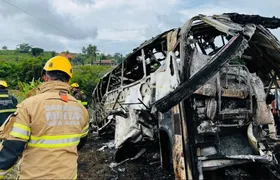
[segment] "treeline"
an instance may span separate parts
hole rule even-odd
[[[9,85],[9,89],[19,89],[19,82],[25,82],[29,83],[33,80],[38,80],[42,81],[42,69],[45,63],[49,58],[42,56],[38,56],[40,57],[25,59],[19,59],[19,61],[2,61],[0,64],[0,79],[3,79],[7,81]],[[101,77],[107,72],[113,68],[112,66],[104,66],[96,65],[92,66],[88,65],[83,66],[79,65],[73,67],[73,77],[70,83],[74,82],[78,82],[86,95],[90,98],[93,90],[96,85]]]
[[[89,64],[93,65],[95,61],[97,63],[102,60],[112,60],[117,64],[121,63],[124,58],[125,58],[121,53],[107,54],[103,53],[97,49],[97,46],[89,44],[87,47],[82,47],[82,53],[72,54],[73,56],[71,59],[71,53],[69,53],[69,51],[64,52],[65,54],[69,54],[71,62],[77,65],[82,65]]]
[[[3,50],[1,54],[3,54],[4,51],[4,54],[9,55],[7,54],[12,54],[19,53],[31,55],[34,57],[36,57],[42,55],[44,53],[44,49],[37,47],[32,47],[34,46],[27,44],[29,43],[22,43],[17,45],[15,50],[9,50],[7,46],[3,46],[2,49]],[[56,53],[55,51],[51,51],[48,53],[51,53],[53,57]]]
[[[61,53],[57,53],[53,51],[47,51],[47,52],[40,48],[36,48],[32,47],[28,44],[19,44],[16,50],[10,50],[6,47],[2,47],[2,50],[0,50],[0,79],[6,80],[9,85],[9,89],[20,89],[20,82],[28,83],[34,80],[42,81],[42,69],[47,60]],[[83,48],[83,52],[78,54],[71,53],[67,51],[62,54],[68,53],[69,55],[74,54],[74,56],[68,56],[73,66],[73,77],[70,83],[74,82],[78,82],[89,99],[95,86],[103,75],[114,67],[112,66],[107,66],[95,65],[91,66],[92,62],[99,60],[100,58],[109,59],[118,59],[115,61],[121,61],[122,56],[117,52],[115,56],[109,55],[105,55],[99,52],[99,54],[96,46],[89,45],[88,47]],[[120,55],[120,59],[115,58]]]
[[[18,89],[18,82],[29,82],[33,79],[37,80],[41,78],[42,68],[47,60],[56,55],[56,52],[46,52],[41,48],[33,47],[28,44],[25,43],[17,45],[16,50],[10,50],[5,46],[2,47],[2,50],[0,50],[0,79],[3,79],[7,81],[11,89]]]
[[[20,56],[27,56],[29,55],[35,57],[41,56],[47,53],[52,57],[56,55],[57,54],[63,54],[67,56],[74,65],[82,65],[89,64],[93,65],[95,61],[106,60],[111,60],[113,61],[117,64],[121,63],[122,61],[126,56],[122,55],[121,53],[107,54],[104,53],[99,50],[98,49],[96,45],[93,45],[89,44],[88,46],[84,47],[81,48],[81,53],[72,53],[68,51],[69,50],[59,53],[54,52],[56,51],[49,51],[45,52],[43,48],[37,47],[32,47],[34,46],[27,44],[29,43],[23,43],[17,45],[15,50],[9,50],[7,46],[3,46],[2,49],[2,54],[0,51],[0,61],[3,60],[3,56],[2,58],[1,56],[4,52],[5,55],[12,54],[17,54],[17,56],[20,52]],[[5,57],[4,57],[4,60],[9,60],[9,58]]]

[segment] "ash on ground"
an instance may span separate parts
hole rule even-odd
[[[114,157],[115,150],[112,145],[113,143],[113,135],[108,135],[99,137],[91,135],[90,136],[85,146],[79,151],[78,170],[78,179],[87,179],[110,180],[129,180],[133,179],[137,180],[150,179],[160,179],[168,180],[174,179],[174,175],[172,173],[165,170],[161,168],[160,158],[159,151],[159,147],[157,143],[154,143],[144,147],[146,148],[146,152],[136,160],[126,162],[114,168],[110,168],[110,164],[115,162]]]

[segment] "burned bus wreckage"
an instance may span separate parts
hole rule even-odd
[[[244,15],[233,13],[212,16],[198,15],[189,20],[180,28],[172,29],[146,41],[137,48],[120,64],[100,80],[93,92],[94,113],[92,124],[98,127],[99,135],[112,127],[115,131],[115,148],[119,151],[127,145],[158,139],[160,146],[162,167],[172,168],[177,179],[204,179],[209,172],[235,167],[243,164],[256,164],[269,170],[275,177],[279,178],[280,167],[278,163],[280,155],[280,140],[277,135],[277,124],[269,107],[268,96],[272,88],[278,88],[277,80],[280,74],[280,43],[268,29],[274,29],[280,27],[280,19],[274,18],[267,18],[256,15]],[[116,161],[122,161],[119,157]]]

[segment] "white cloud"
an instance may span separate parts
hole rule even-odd
[[[118,41],[123,42],[128,41],[132,41],[136,39],[144,41],[145,39],[145,38],[141,33],[139,30],[129,30],[122,29],[124,30],[105,29],[100,29],[98,33],[97,39],[99,40],[112,41]]]
[[[89,44],[93,44],[97,45],[99,50],[111,53],[117,52],[126,53],[130,52],[144,41],[168,29],[181,26],[190,18],[198,14],[207,14],[205,15],[220,14],[226,12],[234,12],[254,14],[260,14],[266,16],[280,16],[278,0],[257,1],[253,0],[199,0],[117,0],[46,0],[42,1],[34,0],[9,0],[9,2],[19,7],[52,26],[47,25],[11,6],[0,0],[0,26],[1,32],[0,41],[0,45],[6,45],[9,47],[15,47],[15,45],[24,42],[50,50],[62,51],[67,49],[71,51],[80,52],[82,46]],[[276,29],[276,35],[280,34]],[[68,34],[74,37],[69,37]]]

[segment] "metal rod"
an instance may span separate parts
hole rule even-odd
[[[203,173],[203,165],[201,160],[198,160],[197,164],[198,168],[199,176],[199,180],[204,180]]]
[[[114,71],[110,72],[108,81],[106,89],[106,94],[108,92],[110,84],[112,73]]]
[[[217,78],[217,83],[218,97],[218,114],[221,114],[221,89],[220,78],[220,74],[218,71]]]
[[[146,109],[149,109],[149,107],[145,105],[143,101],[138,98],[139,102],[143,105],[144,105]]]
[[[100,128],[99,127],[98,132],[102,132],[103,130],[104,129],[113,122],[113,118],[111,119]]]
[[[226,85],[225,85],[227,89],[228,87],[228,65],[226,65]]]
[[[141,103],[123,103],[120,105],[130,105],[139,104],[143,104]],[[119,102],[119,104],[120,104],[120,103]]]
[[[126,111],[126,110],[118,101],[115,103],[119,104],[122,109]]]
[[[146,76],[146,65],[145,56],[144,49],[141,49],[141,57],[143,66],[144,76],[145,78]]]
[[[221,35],[221,40],[222,38],[223,45],[225,45],[224,37],[225,36]]]
[[[275,99],[276,105],[276,109],[278,109],[278,102],[279,104],[278,99],[278,95],[279,97],[278,90],[278,85],[276,76],[274,77],[275,89]]]
[[[266,94],[266,98],[267,98],[270,92],[270,90],[273,84],[274,79],[276,75],[274,73],[274,75],[271,80],[268,87]]]
[[[240,76],[241,72],[241,68],[243,67],[239,67],[238,70],[238,76],[239,86],[241,83],[241,78]]]
[[[121,88],[123,86],[124,72],[124,62],[122,62],[121,71]]]

